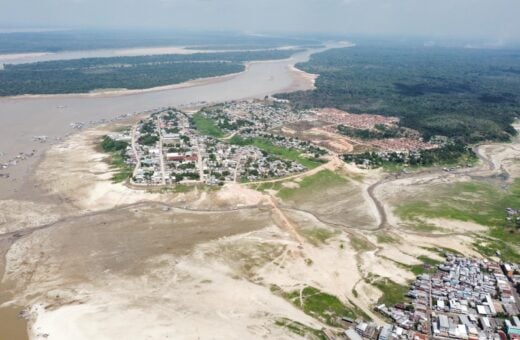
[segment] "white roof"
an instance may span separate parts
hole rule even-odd
[[[445,315],[440,315],[439,318],[439,327],[442,328],[449,328],[449,321],[447,316]]]
[[[346,331],[345,332],[346,337],[352,340],[363,340],[363,339],[359,334],[355,332],[355,330],[351,328]]]
[[[477,308],[478,313],[482,315],[487,315],[488,313],[485,307],[485,306],[482,305],[478,305]]]

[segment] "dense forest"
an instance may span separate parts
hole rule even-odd
[[[376,47],[360,46],[358,47],[330,50],[313,56],[309,62],[297,66],[303,70],[320,75],[316,84],[317,90],[276,95],[281,98],[290,99],[297,108],[324,107],[334,107],[354,113],[372,113],[400,117],[402,126],[419,130],[427,139],[436,135],[448,136],[469,143],[485,140],[508,140],[515,131],[510,124],[520,113],[520,50],[485,50],[453,48],[402,47],[380,46]]]
[[[217,76],[239,72],[244,70],[244,62],[254,60],[268,60],[289,58],[296,50],[264,50],[266,51],[242,52],[206,53],[187,55],[166,55],[100,58],[89,58],[73,60],[52,61],[17,65],[5,65],[4,70],[0,70],[0,96],[5,96],[29,94],[85,93],[98,89],[120,88],[133,89],[142,89],[179,83],[197,78]]]
[[[427,166],[440,165],[459,165],[461,164],[465,166],[474,162],[477,158],[472,149],[468,146],[460,142],[455,142],[446,144],[439,148],[426,150],[422,150],[412,153],[404,153],[390,152],[385,155],[375,152],[367,152],[359,154],[347,154],[343,155],[343,159],[347,162],[353,162],[357,164],[364,164],[371,168],[378,168],[387,165]]]

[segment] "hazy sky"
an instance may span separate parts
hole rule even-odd
[[[438,36],[477,36],[498,40],[520,40],[520,0],[0,0],[0,27],[61,27],[90,28],[94,27],[143,28],[210,29],[264,32],[277,31],[407,34]]]

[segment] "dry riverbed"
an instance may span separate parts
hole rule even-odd
[[[276,324],[280,320],[293,320],[317,331],[325,326],[323,322],[304,313],[301,308],[283,297],[283,292],[301,291],[308,285],[338,297],[351,310],[361,310],[377,322],[384,322],[372,309],[383,293],[370,282],[374,273],[404,286],[414,276],[409,267],[421,264],[420,256],[441,260],[436,247],[451,248],[469,255],[480,256],[472,246],[474,234],[483,233],[487,229],[474,223],[440,219],[428,221],[442,227],[432,233],[411,231],[393,210],[400,200],[424,195],[438,186],[496,173],[483,165],[453,173],[433,172],[384,181],[374,189],[374,197],[381,202],[388,223],[381,228],[381,213],[367,189],[386,176],[378,171],[362,171],[332,160],[321,168],[269,186],[229,184],[220,190],[194,189],[185,193],[160,193],[131,189],[123,184],[112,183],[106,156],[96,149],[100,138],[116,126],[110,125],[84,130],[51,147],[37,166],[31,181],[32,197],[1,201],[0,242],[2,278],[1,283],[0,327],[8,327],[15,336],[25,333],[26,323],[16,315],[25,309],[31,339],[56,339],[231,338],[300,338],[296,334]],[[481,147],[482,152],[513,178],[518,170],[516,144]]]

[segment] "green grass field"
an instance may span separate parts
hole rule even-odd
[[[297,162],[309,169],[315,168],[324,162],[317,160],[308,158],[303,156],[300,151],[295,149],[278,146],[273,144],[269,139],[263,138],[255,138],[245,139],[239,136],[235,136],[230,139],[230,143],[243,146],[246,145],[252,145],[267,153],[271,155],[277,156],[283,159]]]
[[[313,287],[308,286],[303,289],[300,301],[300,291],[298,290],[289,293],[285,293],[284,296],[296,306],[304,311],[304,312],[325,323],[332,326],[337,325],[336,318],[343,317],[355,318],[360,316],[356,314],[355,309],[347,306],[343,303],[335,296],[323,292]]]
[[[268,139],[260,138],[256,138],[252,140],[251,145],[255,146],[261,150],[265,151],[269,154],[277,156],[283,159],[294,161],[299,163],[309,169],[313,169],[322,164],[322,162],[316,161],[303,156],[298,150],[278,146],[271,143]]]
[[[408,286],[402,285],[395,282],[387,278],[375,278],[369,283],[371,284],[380,290],[384,294],[378,299],[378,304],[384,304],[388,306],[392,306],[396,304],[405,302],[406,298],[405,296],[409,290]]]
[[[276,326],[284,327],[290,331],[306,339],[315,340],[327,340],[328,338],[322,330],[318,330],[307,326],[299,322],[285,318],[282,318],[275,321]]]
[[[327,229],[314,227],[315,228],[303,228],[298,231],[302,234],[309,242],[315,246],[318,246],[322,244],[327,244],[328,240],[337,234],[337,232],[333,231]]]
[[[422,264],[412,265],[407,266],[409,270],[417,276],[426,273],[433,273],[437,270],[437,266],[442,263],[441,262],[423,255],[422,255],[416,258],[422,262]],[[425,265],[430,266],[430,270],[426,268]]]
[[[405,203],[397,207],[396,212],[403,219],[408,220],[422,216],[432,218],[445,218],[466,221],[470,221],[487,226],[504,226],[506,214],[504,210],[508,207],[520,207],[520,180],[516,180],[512,186],[506,191],[500,190],[489,184],[478,182],[467,182],[454,184],[448,188],[443,189],[432,197],[427,197],[423,200]]]
[[[301,197],[306,197],[311,195],[315,195],[327,188],[336,186],[337,185],[344,185],[348,183],[348,179],[330,170],[323,170],[313,175],[305,177],[298,183],[299,187],[297,188],[289,188],[281,186],[277,195],[281,198],[285,200]]]
[[[210,136],[217,138],[221,138],[225,135],[223,131],[218,127],[213,119],[206,117],[200,113],[197,113],[192,116],[192,118],[196,128],[200,133],[205,135]]]
[[[382,232],[376,234],[378,244],[379,243],[396,244],[400,243],[400,240],[394,236],[388,233]]]
[[[486,246],[476,246],[478,251],[488,256],[500,247],[504,247],[503,258],[516,258],[519,254],[518,246],[520,243],[520,231],[513,226],[508,225],[505,209],[509,207],[517,209],[520,207],[520,180],[516,179],[505,191],[490,184],[481,182],[471,182],[457,183],[439,190],[421,200],[410,202],[406,202],[398,206],[395,211],[402,220],[414,222],[420,221],[421,217],[432,218],[444,218],[456,220],[474,222],[489,227],[489,235],[496,240],[488,243],[490,250],[486,251]]]
[[[123,158],[119,152],[111,153],[110,161],[110,165],[112,169],[116,171],[111,178],[114,183],[120,183],[125,181],[132,176],[133,172],[133,168],[124,162]]]
[[[497,256],[497,251],[499,251],[503,260],[517,263],[520,262],[520,254],[517,247],[513,246],[515,245],[518,246],[518,243],[510,242],[506,242],[502,240],[498,240],[484,237],[481,237],[476,240],[473,245],[476,251],[487,257],[493,257]]]

